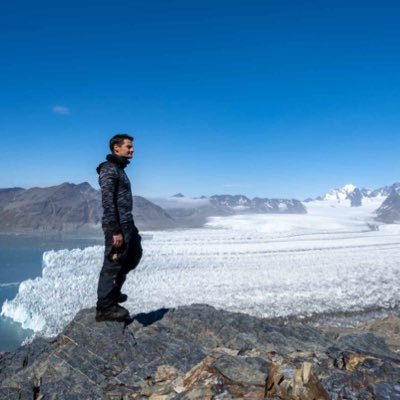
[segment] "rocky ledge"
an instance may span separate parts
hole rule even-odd
[[[37,339],[13,353],[0,355],[0,399],[25,399],[72,399],[150,399],[154,400],[169,399],[301,399],[400,399],[400,354],[386,344],[384,339],[371,331],[345,332],[322,331],[307,325],[280,325],[243,314],[222,311],[206,305],[193,305],[169,310],[163,309],[147,314],[137,315],[129,324],[114,322],[95,323],[93,309],[81,310],[59,336],[53,340]],[[396,336],[400,331],[400,318],[393,317],[385,322],[386,330],[391,329]]]

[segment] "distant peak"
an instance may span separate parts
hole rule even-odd
[[[356,186],[352,184],[347,184],[342,187],[342,190],[348,193],[353,192],[356,188]]]
[[[178,193],[174,195],[171,197],[177,198],[181,198],[185,197],[182,193]]]
[[[343,200],[347,200],[348,196],[352,194],[353,192],[357,190],[356,186],[352,184],[347,184],[340,188],[331,189],[329,192],[327,192],[323,198],[325,200],[332,200],[340,202],[338,203],[345,201]]]

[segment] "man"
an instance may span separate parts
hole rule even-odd
[[[133,156],[133,138],[126,134],[116,134],[109,142],[111,154],[107,155],[106,160],[97,167],[102,198],[103,211],[102,226],[105,237],[105,247],[104,260],[98,283],[98,295],[96,315],[96,321],[114,320],[123,321],[129,317],[129,311],[118,304],[127,300],[127,295],[121,292],[122,285],[125,281],[127,273],[137,266],[142,256],[141,238],[132,218],[132,195],[130,182],[124,170]]]

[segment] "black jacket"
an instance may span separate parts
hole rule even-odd
[[[97,172],[99,175],[99,184],[101,189],[103,210],[102,224],[104,228],[112,230],[114,234],[121,233],[121,224],[128,223],[133,221],[132,212],[132,195],[130,182],[124,170],[129,163],[128,159],[111,154],[106,157],[107,161],[100,164],[97,168]]]

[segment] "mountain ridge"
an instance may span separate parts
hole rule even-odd
[[[61,184],[48,187],[35,187],[27,189],[7,190],[0,191],[0,231],[9,233],[34,231],[39,232],[66,232],[80,230],[87,230],[100,232],[102,211],[100,191],[95,189],[87,182],[76,184],[65,182]],[[136,223],[143,229],[173,228],[177,225],[170,216],[158,206],[140,196],[133,196],[134,209],[133,214]]]
[[[66,182],[48,187],[34,187],[26,189],[17,187],[0,189],[0,232],[6,233],[53,232],[93,231],[101,234],[101,221],[102,211],[100,191],[95,189],[87,182],[77,184]],[[188,200],[183,194],[179,193],[172,197],[178,206],[167,211],[161,206],[141,196],[133,196],[133,217],[140,230],[150,230],[201,227],[210,216],[216,216],[233,215],[237,213],[306,213],[306,209],[300,201],[293,199],[266,199],[256,198],[252,200],[242,195],[214,195],[209,198],[191,199],[188,207]]]
[[[354,207],[362,206],[364,201],[369,198],[382,199],[382,206],[376,210],[376,220],[385,223],[396,223],[400,221],[400,204],[395,200],[384,202],[393,193],[400,194],[400,183],[396,183],[373,190],[364,188],[360,189],[356,185],[349,184],[337,189],[332,189],[318,199],[308,199],[303,202],[295,199],[273,199],[258,197],[251,199],[244,195],[216,194],[209,197],[191,198],[186,197],[180,192],[166,199],[147,199],[141,196],[133,196],[133,216],[140,230],[152,230],[201,227],[209,217],[256,213],[293,214],[306,214],[307,210],[304,204],[310,201],[326,201],[348,204]],[[100,191],[94,188],[87,182],[77,184],[65,182],[63,184],[46,187],[34,187],[26,189],[18,187],[0,189],[0,233],[56,232],[91,231],[101,234],[101,221],[102,211]]]
[[[400,182],[396,182],[391,185],[387,185],[374,190],[367,188],[360,188],[352,184],[346,184],[339,188],[335,188],[331,189],[322,196],[318,196],[316,199],[311,198],[307,198],[305,202],[313,201],[315,200],[320,201],[322,200],[335,202],[339,203],[343,203],[349,200],[352,207],[357,207],[362,205],[363,199],[368,198],[387,197],[394,190],[400,193]]]

